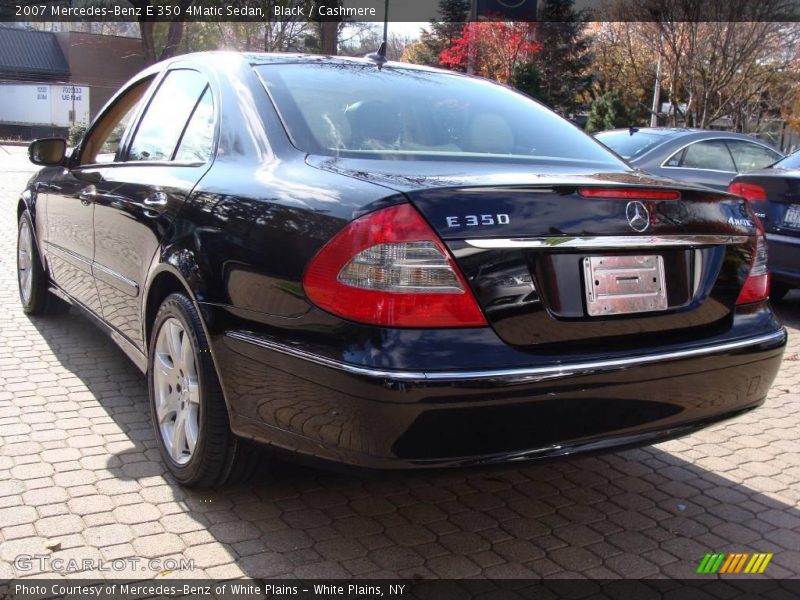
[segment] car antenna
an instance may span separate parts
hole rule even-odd
[[[386,56],[387,46],[386,42],[382,42],[377,52],[369,53],[363,57],[375,63],[380,71],[382,67],[388,60]]]
[[[639,131],[639,128],[633,125],[630,125],[629,128],[629,135],[631,135],[631,136],[635,133]]]
[[[384,11],[383,40],[377,52],[366,54],[364,58],[368,59],[376,64],[380,71],[382,67],[388,60],[386,55],[387,53],[388,28],[389,16],[389,0],[385,0]]]

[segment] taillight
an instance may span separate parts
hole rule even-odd
[[[657,200],[675,200],[680,198],[680,192],[673,190],[650,189],[636,188],[617,188],[587,187],[578,189],[578,194],[584,197],[591,198],[624,199]]]
[[[760,221],[756,220],[757,233],[755,237],[753,256],[748,274],[736,302],[737,305],[747,304],[767,300],[769,293],[769,283],[767,243],[764,231]]]
[[[766,189],[757,184],[741,182],[734,182],[729,185],[728,192],[745,198],[750,201],[763,201],[767,199]]]
[[[305,273],[303,283],[308,298],[319,307],[348,320],[390,327],[410,327],[429,328],[486,326],[486,321],[468,285],[449,252],[437,235],[410,204],[401,204],[371,213],[353,221],[325,245],[312,260]]]

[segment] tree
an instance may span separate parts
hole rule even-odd
[[[509,84],[523,93],[535,98],[540,98],[542,95],[542,86],[541,75],[535,63],[531,62],[519,63],[515,65]]]
[[[383,41],[383,33],[382,28],[370,23],[362,23],[367,27],[362,27],[353,35],[349,39],[340,41],[340,53],[347,56],[360,56],[377,51]],[[387,40],[387,59],[394,61],[400,60],[404,53],[406,47],[413,42],[410,38],[393,33],[389,33]]]
[[[147,63],[153,63],[174,56],[177,52],[183,38],[184,30],[184,23],[179,16],[168,22],[158,23],[159,28],[166,29],[165,39],[157,49],[156,40],[156,0],[129,0],[130,4],[139,10],[137,21],[139,25],[143,55]],[[193,0],[178,0],[174,5],[178,10],[179,15],[185,14],[187,8],[191,5]]]
[[[590,103],[609,92],[615,91],[619,94],[629,111],[633,123],[642,124],[649,121],[656,75],[656,65],[658,58],[658,35],[652,23],[609,22],[591,24],[592,84],[583,94],[584,101]]]
[[[533,55],[540,50],[540,45],[531,40],[534,24],[523,22],[497,22],[484,21],[468,23],[464,26],[462,35],[454,40],[451,46],[442,51],[439,60],[442,66],[464,70],[470,61],[476,74],[505,83],[509,81],[518,63],[530,61]]]
[[[412,51],[409,55],[410,62],[432,66],[439,66],[442,52],[453,45],[454,40],[461,37],[465,24],[469,19],[471,4],[470,0],[439,0],[439,19],[430,21],[429,30],[423,30],[420,35],[419,46]],[[452,67],[458,70],[465,70],[466,64],[462,67]]]
[[[771,114],[778,116],[786,94],[785,74],[796,69],[798,44],[800,40],[800,25],[782,17],[794,7],[790,0],[760,0],[756,2],[730,2],[717,0],[701,3],[691,0],[615,0],[606,19],[631,21],[627,25],[635,34],[623,42],[637,40],[648,48],[643,54],[655,63],[660,53],[663,61],[663,86],[671,107],[670,114],[672,125],[681,122],[689,126],[707,128],[716,123],[729,127],[744,128],[743,118],[760,120],[760,115]],[[636,53],[630,46],[631,56]]]
[[[438,58],[438,54],[433,54],[429,46],[418,40],[418,41],[408,44],[404,49],[400,59],[403,62],[424,65],[435,66],[439,64]]]
[[[575,11],[572,0],[545,0],[539,14],[540,22],[536,31],[536,40],[541,47],[536,56],[536,63],[541,82],[539,96],[541,100],[558,111],[565,114],[573,113],[577,105],[578,96],[588,89],[592,81],[592,74],[589,69],[592,59],[589,40],[585,34],[586,26],[586,16],[583,11]]]
[[[586,126],[586,131],[591,132],[602,131],[631,125],[629,113],[619,94],[615,92],[608,92],[593,102]]]

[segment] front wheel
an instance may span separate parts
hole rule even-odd
[[[225,403],[198,312],[191,301],[184,294],[172,294],[165,299],[157,313],[150,342],[148,378],[152,420],[159,448],[166,466],[179,483],[190,487],[209,488],[224,484],[251,471],[253,448],[231,432]]]

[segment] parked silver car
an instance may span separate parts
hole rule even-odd
[[[783,158],[783,154],[766,143],[751,136],[738,133],[680,128],[632,128],[605,131],[595,135],[596,139],[618,154],[634,167],[658,175],[706,186],[720,190],[727,190],[729,183],[737,174],[764,168]]]

